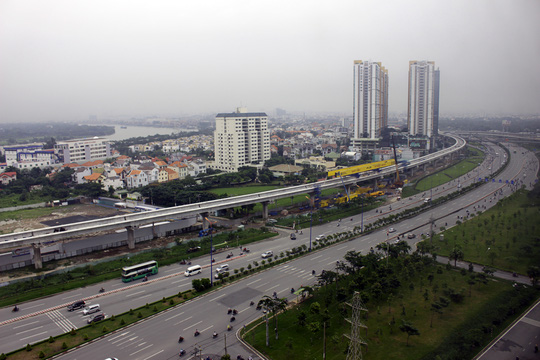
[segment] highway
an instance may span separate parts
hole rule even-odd
[[[310,270],[332,269],[348,250],[366,251],[383,241],[394,241],[398,235],[412,232],[416,234],[428,233],[430,218],[435,218],[437,226],[447,223],[449,227],[454,225],[458,216],[466,216],[466,210],[479,206],[489,208],[502,196],[506,196],[517,187],[505,184],[506,180],[521,180],[527,187],[535,181],[538,164],[532,154],[518,152],[500,178],[502,182],[490,182],[462,197],[433,208],[429,211],[411,219],[392,225],[397,231],[391,234],[382,229],[348,242],[341,243],[244,279],[213,293],[189,302],[157,316],[62,357],[66,359],[93,359],[101,357],[113,356],[123,359],[166,359],[176,357],[179,346],[176,341],[180,334],[187,339],[182,346],[189,350],[201,345],[204,354],[222,354],[225,334],[229,335],[227,342],[230,354],[241,353],[247,358],[247,353],[225,329],[229,319],[225,313],[228,308],[235,308],[241,312],[237,317],[236,326],[247,323],[261,314],[248,304],[276,291],[280,297],[291,297],[290,288],[313,284],[315,279]],[[69,314],[64,305],[82,298],[89,298],[87,304],[99,303],[106,314],[116,314],[172,294],[191,288],[191,278],[186,278],[181,274],[186,266],[175,265],[161,268],[159,274],[146,283],[124,284],[117,280],[22,304],[20,313],[12,314],[8,308],[0,311],[3,321],[0,332],[4,340],[0,346],[0,352],[5,352],[71,329],[85,325],[85,318],[79,310]],[[267,250],[273,250],[275,255],[292,247],[304,244],[309,245],[309,234],[307,230],[295,241],[290,241],[286,235],[267,241],[257,243],[250,246],[251,252],[228,262],[232,269],[246,266],[256,260],[260,262],[260,254]],[[456,181],[434,189],[432,198],[436,198],[478,179],[484,177],[504,162],[502,148],[493,148],[481,167]],[[423,202],[424,194],[420,194],[412,198],[393,203],[391,211],[387,205],[379,212],[374,210],[364,214],[364,225],[391,212],[396,213],[407,207],[417,206]],[[319,235],[346,231],[360,225],[360,215],[356,215],[352,221],[345,219],[338,225],[334,223],[313,227],[313,239]],[[202,265],[209,263],[209,259],[205,256],[196,261]],[[98,290],[102,285],[108,292],[98,297]],[[201,336],[193,338],[194,327],[201,331]],[[214,330],[220,333],[216,341],[210,337]],[[208,277],[210,269],[206,268],[199,277]],[[222,254],[218,262],[226,260]],[[15,322],[15,316],[22,318]]]

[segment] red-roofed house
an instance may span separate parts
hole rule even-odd
[[[5,172],[1,174],[0,175],[0,181],[3,185],[7,185],[8,184],[12,181],[17,180],[17,173],[15,172]]]

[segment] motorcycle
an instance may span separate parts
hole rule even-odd
[[[233,315],[230,319],[230,322],[234,322],[235,321],[235,317]]]
[[[233,326],[229,325],[227,327],[227,331],[231,331],[233,328]]]
[[[105,290],[103,289],[105,288],[101,288],[99,291],[99,293],[104,293]]]
[[[200,335],[200,333],[197,329],[194,334],[195,338],[196,337]]]
[[[183,342],[184,339],[181,335],[178,340],[178,344],[179,343]]]
[[[178,264],[182,265],[186,265],[187,264],[186,260],[183,260]]]
[[[12,312],[18,312],[19,310],[18,306],[15,306],[12,310]]]
[[[232,309],[229,308],[227,312],[227,314],[231,314],[232,313]]]
[[[149,279],[147,278],[149,277],[145,276],[142,281],[143,282],[145,282]]]
[[[253,306],[254,304],[254,302],[252,300],[250,303],[250,306]]]
[[[180,349],[179,356],[182,356],[186,354],[186,351],[184,349]]]
[[[235,308],[232,312],[233,315],[236,315],[238,312]]]
[[[293,289],[295,288],[291,288],[290,292],[292,293],[290,294],[293,294],[295,290]]]
[[[218,336],[218,335],[215,331],[212,336],[214,337],[212,338],[217,338]]]

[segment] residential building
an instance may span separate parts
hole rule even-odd
[[[438,69],[435,69],[435,62],[431,61],[409,61],[409,68],[408,91],[408,108],[407,123],[409,134],[416,137],[426,137],[430,140],[426,143],[431,150],[434,144],[434,139],[438,134],[439,108],[439,87],[440,73]]]
[[[291,175],[300,175],[303,169],[305,169],[301,166],[297,166],[288,164],[280,164],[268,168],[272,173],[274,177],[283,177]]]
[[[0,182],[2,185],[6,185],[13,181],[17,179],[17,173],[15,172],[5,172],[0,174]]]
[[[268,116],[263,112],[250,113],[244,108],[238,108],[236,112],[232,113],[219,113],[216,117],[216,129],[214,133],[214,139],[215,159],[213,168],[227,172],[236,172],[241,166],[249,166],[262,167],[265,161],[270,159],[270,136],[268,128]]]
[[[388,118],[388,71],[378,62],[355,60],[353,70],[353,118],[354,134],[351,140],[353,148],[361,151],[367,149],[365,145],[373,144],[373,140],[378,140],[381,135],[381,130],[387,126]],[[365,139],[372,141],[365,142]]]
[[[36,167],[41,168],[50,167],[57,163],[57,157],[52,149],[43,149],[43,144],[26,144],[28,145],[7,146],[3,148],[6,159],[7,166],[13,166],[22,169],[30,169]]]
[[[138,170],[131,170],[129,174],[127,175],[125,179],[126,183],[126,187],[129,189],[140,187],[142,187],[148,185],[148,179],[147,175],[144,171]]]
[[[70,162],[81,163],[101,159],[111,158],[111,150],[109,142],[101,138],[96,137],[91,139],[71,140],[58,142],[55,146],[55,151],[61,162],[66,163],[72,163]]]

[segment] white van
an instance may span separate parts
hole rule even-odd
[[[189,267],[184,273],[186,277],[190,277],[189,276],[198,274],[202,272],[202,267],[199,265],[194,265],[196,266]]]
[[[95,305],[90,305],[86,308],[83,311],[83,315],[86,315],[101,311],[100,310],[100,305],[98,304],[93,304]]]

